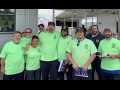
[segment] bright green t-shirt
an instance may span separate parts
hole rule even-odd
[[[114,55],[119,55],[120,53],[120,41],[114,38],[111,39],[113,40],[107,40],[105,39],[101,41],[98,49],[98,52],[102,53],[102,56],[106,56],[107,54]],[[120,59],[119,58],[115,58],[114,60],[109,58],[105,58],[101,60],[101,68],[103,69],[112,71],[116,70],[120,70]]]
[[[68,44],[71,40],[72,39],[69,35],[65,40],[63,37],[60,37],[60,38],[57,45],[57,49],[58,57],[58,61],[61,62],[61,60],[66,60],[67,58],[66,53],[66,49]],[[71,64],[71,62],[68,63]]]
[[[39,37],[39,41],[41,46],[41,60],[44,61],[52,61],[58,59],[57,52],[57,44],[59,39],[61,35],[61,33],[57,31],[53,31],[53,33],[51,33],[45,32],[47,33],[42,32],[40,33],[38,37]]]
[[[24,69],[24,49],[25,45],[20,41],[20,43],[18,44],[13,43],[13,41],[9,41],[11,42],[6,43],[3,48],[1,52],[1,58],[5,58],[5,73],[6,75],[10,75],[17,74],[23,71]]]
[[[24,38],[21,38],[21,41],[26,45],[30,43],[31,43],[31,39],[33,38],[27,39],[26,37],[22,37]],[[24,55],[24,58],[26,64],[27,57],[26,59],[26,55]]]
[[[26,56],[27,54],[26,66],[26,70],[36,70],[40,68],[40,60],[39,62],[40,54],[40,46],[39,45],[35,48],[33,48],[30,46],[28,51],[25,51]]]
[[[83,67],[88,60],[89,60],[90,56],[96,53],[97,51],[97,49],[94,44],[91,40],[85,38],[84,40],[80,41],[80,43],[78,47],[77,45],[78,41],[77,38],[75,39],[70,41],[67,47],[67,50],[66,51],[70,53],[72,57],[72,58],[78,66],[79,67]],[[91,69],[91,63],[88,67],[88,70]]]
[[[40,33],[37,33],[36,36],[39,36]],[[38,45],[40,45],[40,41],[39,40]]]

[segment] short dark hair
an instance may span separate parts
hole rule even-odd
[[[91,29],[93,26],[96,26],[98,30],[98,26],[97,25],[93,25],[92,27],[91,25]]]
[[[32,34],[32,29],[31,28],[27,28],[25,31],[26,33],[26,30],[30,29]]]
[[[33,41],[33,39],[38,39],[38,42],[39,40],[38,36],[34,35],[33,34],[31,41]]]
[[[15,31],[13,35],[14,37],[14,34],[18,34],[18,33],[22,36],[21,32],[17,31]]]
[[[43,24],[39,24],[38,27],[43,26],[44,28],[44,25]]]

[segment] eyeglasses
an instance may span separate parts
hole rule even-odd
[[[78,41],[77,46],[79,46],[80,42],[81,41]]]
[[[32,33],[30,32],[25,32],[28,33]]]

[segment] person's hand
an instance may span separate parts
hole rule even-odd
[[[47,29],[44,28],[44,32],[46,33]]]
[[[85,72],[87,71],[88,67],[89,66],[85,64],[83,67],[82,71]]]
[[[1,66],[1,73],[5,74],[3,73],[5,73],[5,68],[2,68]]]
[[[68,58],[65,62],[65,64],[68,64],[69,62]]]
[[[74,63],[73,65],[73,69],[76,71],[78,71],[78,67],[77,64]]]
[[[30,44],[29,44],[25,46],[25,47],[26,52],[29,48]]]
[[[109,58],[114,59],[116,58],[115,55],[110,55]]]
[[[103,57],[99,57],[101,60],[105,58]],[[103,55],[98,55],[101,56]]]

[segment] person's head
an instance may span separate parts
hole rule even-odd
[[[82,27],[78,27],[77,29],[76,27],[76,32],[75,33],[78,39],[80,39],[84,38],[84,29]]]
[[[20,42],[21,38],[21,32],[17,31],[15,31],[13,35],[13,40],[16,42]]]
[[[62,37],[64,37],[68,36],[68,26],[62,26],[61,33]]]
[[[44,26],[45,25],[42,24],[38,25],[38,28],[40,32],[43,32],[44,30]]]
[[[34,35],[33,34],[31,41],[32,44],[35,48],[38,44],[38,40],[39,42],[38,36]]]
[[[103,33],[105,36],[105,38],[111,38],[113,33],[112,29],[110,27],[106,27],[106,29],[105,27]]]
[[[24,32],[22,32],[22,37],[26,37],[26,33]]]
[[[84,25],[82,25],[82,28],[84,28]]]
[[[53,30],[54,32],[55,27],[55,23],[53,22],[48,22],[48,31],[52,32]]]
[[[30,28],[28,28],[25,30],[26,36],[27,37],[31,37],[32,31]]]
[[[93,25],[92,28],[92,33],[93,35],[97,35],[99,31],[98,30],[98,26],[97,25]]]

